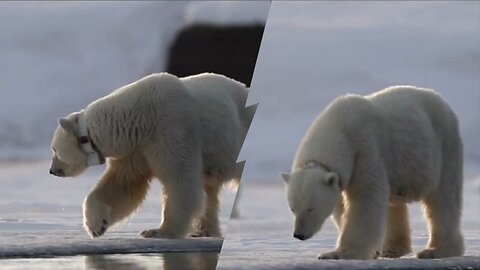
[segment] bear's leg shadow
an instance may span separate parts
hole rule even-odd
[[[204,213],[199,221],[197,231],[191,236],[200,237],[221,237],[221,232],[219,218],[219,196],[220,190],[222,186],[222,181],[216,178],[212,177],[206,177],[204,185],[204,189],[207,196],[206,201],[206,208]]]
[[[429,233],[429,241],[425,250],[417,254],[417,258],[437,258],[458,256],[462,256],[464,252],[464,248],[463,237],[460,230],[460,224],[462,204],[463,174],[463,158],[461,142],[459,138],[457,140],[448,144],[443,155],[443,161],[440,180],[437,189],[433,190],[423,201],[424,213],[428,223]]]
[[[83,219],[84,227],[91,236],[97,237],[103,234],[107,228],[132,214],[140,205],[143,201],[148,190],[149,184],[152,177],[152,173],[142,155],[138,153],[135,153],[119,159],[108,159],[107,164],[107,168],[99,182],[86,198],[83,205]]]
[[[159,229],[153,229],[145,230],[140,234],[146,238],[184,238],[192,229],[192,222],[201,215],[204,208],[203,175],[200,157],[194,157],[190,156],[189,159],[182,162],[171,163],[166,166],[158,166],[164,170],[156,172],[152,166],[154,173],[161,181],[163,185],[163,209],[162,222]]]
[[[407,205],[403,203],[397,204],[391,204],[388,211],[387,230],[382,252],[381,256],[389,258],[398,258],[402,256],[411,252],[411,247],[410,228],[408,218],[408,210]]]
[[[385,171],[378,167],[373,167],[374,171],[368,169],[373,166],[365,166],[369,164],[362,164],[358,161],[350,186],[345,192],[345,212],[341,223],[342,231],[337,242],[337,247],[334,251],[321,254],[318,259],[372,259],[377,256],[377,252],[382,246],[385,231],[389,199],[388,182]]]

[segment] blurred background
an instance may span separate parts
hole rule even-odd
[[[152,73],[167,71],[181,77],[204,72],[213,72],[223,74],[249,85],[251,80],[269,6],[268,2],[254,2],[248,3],[234,2],[161,1],[157,2],[92,2],[88,3],[76,2],[4,2],[0,4],[1,31],[0,56],[0,160],[7,161],[45,158],[50,155],[49,144],[58,117],[83,108],[92,101],[109,93],[115,89]]]
[[[441,94],[457,113],[465,146],[466,171],[476,174],[480,171],[480,77],[480,2],[409,2],[356,2],[344,1],[338,2],[321,1],[292,3],[274,2],[271,8],[255,72],[248,104],[261,102],[241,154],[241,159],[247,159],[244,181],[278,181],[280,171],[289,170],[296,150],[308,127],[318,115],[335,97],[348,93],[365,95],[393,85],[405,84],[434,89]]]

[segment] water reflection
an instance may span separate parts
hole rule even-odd
[[[153,269],[176,270],[182,270],[186,269],[197,270],[215,270],[218,259],[218,252],[170,252],[172,253],[152,254],[127,254],[105,255],[91,255],[85,256],[84,270],[90,269],[125,270],[135,269],[142,270]]]

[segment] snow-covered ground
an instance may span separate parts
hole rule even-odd
[[[318,254],[334,250],[337,237],[337,231],[332,221],[328,220],[317,235],[306,241],[299,241],[293,237],[293,217],[289,210],[285,200],[284,187],[280,182],[276,184],[268,183],[264,184],[250,183],[242,186],[241,218],[230,220],[220,256],[218,269],[326,269],[336,267],[340,269],[377,269],[381,268],[424,269],[451,266],[475,266],[480,269],[480,219],[478,207],[480,205],[479,188],[473,186],[474,181],[468,181],[465,187],[464,206],[464,213],[462,221],[462,228],[465,239],[466,249],[465,255],[469,258],[453,258],[449,260],[419,260],[413,258],[414,254],[424,249],[428,240],[428,234],[425,221],[422,214],[420,204],[414,204],[409,207],[410,221],[412,232],[413,253],[409,254],[398,260],[385,259],[374,261],[317,261]]]
[[[319,269],[324,268],[361,269],[385,268],[418,269],[457,269],[470,266],[480,267],[480,143],[478,139],[480,128],[480,2],[419,2],[415,1],[395,2],[359,1],[315,1],[309,2],[272,2],[252,83],[249,104],[260,102],[258,109],[239,158],[246,160],[240,203],[241,218],[230,221],[219,263],[219,269]],[[324,107],[337,96],[348,93],[366,94],[397,84],[408,84],[436,89],[447,100],[458,114],[465,148],[465,171],[464,206],[462,226],[466,242],[466,258],[421,261],[409,257],[397,260],[318,262],[317,254],[334,249],[337,235],[335,227],[330,221],[314,239],[302,242],[292,237],[293,218],[288,209],[279,172],[289,170],[296,149],[307,128]],[[414,252],[422,251],[427,241],[427,228],[418,204],[412,204],[410,214]]]
[[[82,211],[81,207],[83,199],[96,182],[101,172],[101,167],[90,169],[86,174],[75,179],[67,179],[53,178],[48,172],[49,163],[46,161],[21,163],[1,163],[0,183],[2,183],[0,191],[0,256],[2,269],[32,269],[31,265],[45,268],[63,265],[61,269],[78,269],[80,265],[86,265],[105,261],[104,265],[113,266],[117,263],[121,264],[136,263],[133,255],[117,258],[108,254],[153,253],[176,252],[193,253],[181,255],[169,254],[161,256],[144,255],[145,270],[160,264],[165,265],[174,265],[175,259],[181,265],[189,265],[190,261],[206,261],[202,264],[211,265],[213,259],[220,250],[223,238],[200,238],[180,240],[152,239],[142,239],[138,233],[144,229],[159,227],[160,221],[161,207],[160,184],[155,181],[145,202],[135,215],[124,222],[113,227],[101,238],[91,240],[82,227]],[[234,190],[224,189],[221,199],[221,229],[225,232],[232,207],[235,194]],[[87,255],[82,257],[55,258],[59,256],[72,256],[74,255]],[[197,269],[213,269],[199,265]],[[184,264],[178,258],[186,258]],[[41,260],[32,258],[54,258]]]

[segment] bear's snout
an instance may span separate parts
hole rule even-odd
[[[305,235],[296,233],[294,233],[293,237],[303,241],[303,240],[307,240],[306,239]]]
[[[64,177],[65,175],[64,171],[62,170],[64,169],[58,169],[50,168],[50,174],[60,177]]]

